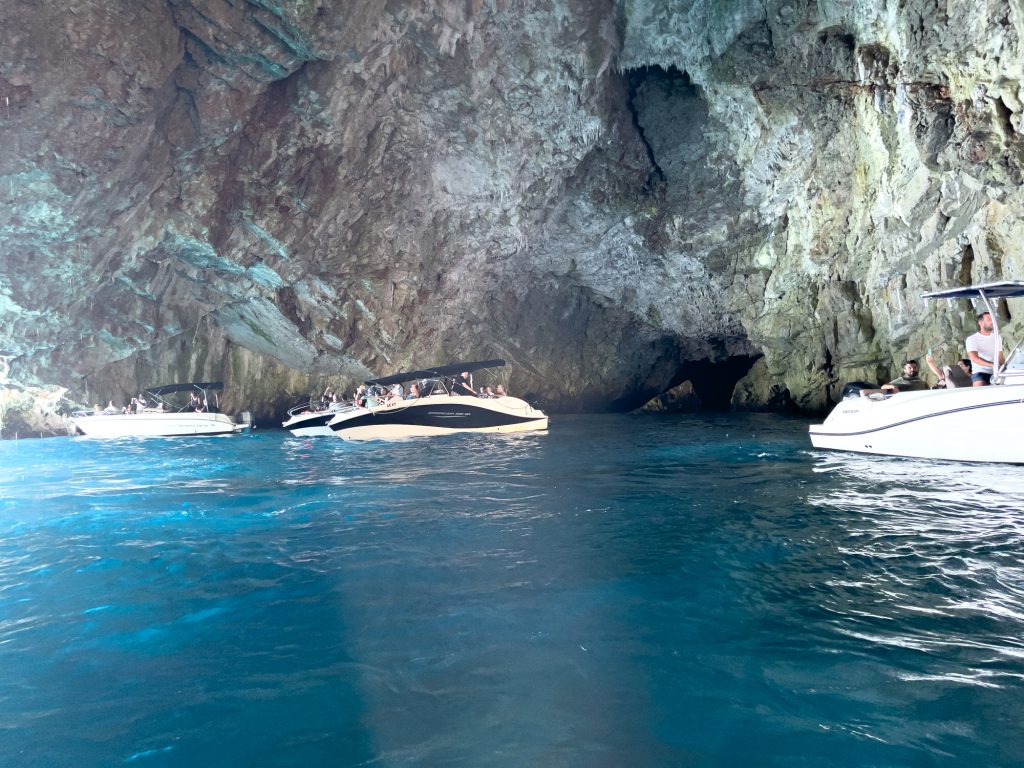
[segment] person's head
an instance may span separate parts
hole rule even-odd
[[[505,394],[505,390],[502,384],[498,384],[495,391],[496,395],[500,396],[504,396]]]
[[[971,362],[969,358],[961,358],[958,362],[959,367],[969,375],[972,371],[972,367]]]
[[[917,360],[904,360],[902,367],[902,371],[905,376],[916,376],[919,371],[919,366]]]
[[[990,312],[985,311],[978,314],[977,319],[979,330],[986,335],[993,331],[993,322]]]

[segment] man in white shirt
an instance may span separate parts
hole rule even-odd
[[[995,339],[991,314],[987,311],[978,314],[978,332],[967,338],[965,344],[968,356],[971,360],[972,368],[971,379],[975,387],[989,385],[993,374],[993,362],[995,358]],[[999,361],[1000,367],[1006,361],[1000,348],[999,353]]]

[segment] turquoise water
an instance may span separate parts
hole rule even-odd
[[[299,439],[277,431],[229,438],[109,441],[64,438],[0,443],[0,766],[1020,766],[1024,758],[1024,469],[819,454],[809,449],[805,422],[768,416],[608,417],[554,418],[549,435],[459,437],[354,446],[333,438]]]

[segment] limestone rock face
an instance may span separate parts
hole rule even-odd
[[[0,198],[0,354],[9,388],[65,389],[73,402],[118,401],[144,385],[194,378],[226,381],[226,408],[248,407],[264,419],[310,391],[438,362],[503,357],[512,364],[509,384],[555,411],[634,407],[686,380],[730,379],[741,407],[783,402],[809,411],[827,407],[846,380],[885,378],[898,360],[933,349],[952,361],[974,324],[969,306],[926,306],[919,293],[944,285],[1024,277],[1021,2],[998,0],[783,0],[457,1],[85,0],[65,5],[0,0]],[[1000,307],[1008,336],[1021,330],[1021,306]]]

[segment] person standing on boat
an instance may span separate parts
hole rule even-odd
[[[473,387],[472,378],[469,372],[464,372],[454,381],[453,388],[453,394],[457,395],[472,396],[478,396]]]
[[[990,312],[985,311],[978,314],[977,320],[979,329],[976,333],[968,337],[965,342],[966,350],[972,364],[971,379],[974,387],[989,385],[993,374],[993,362],[996,358],[994,326]],[[999,365],[1003,366],[1005,359],[1002,350],[999,349]]]
[[[896,379],[881,387],[882,391],[892,393],[899,392],[923,390],[929,389],[927,383],[919,377],[919,363],[915,360],[907,360],[903,362],[902,371],[902,375]]]

